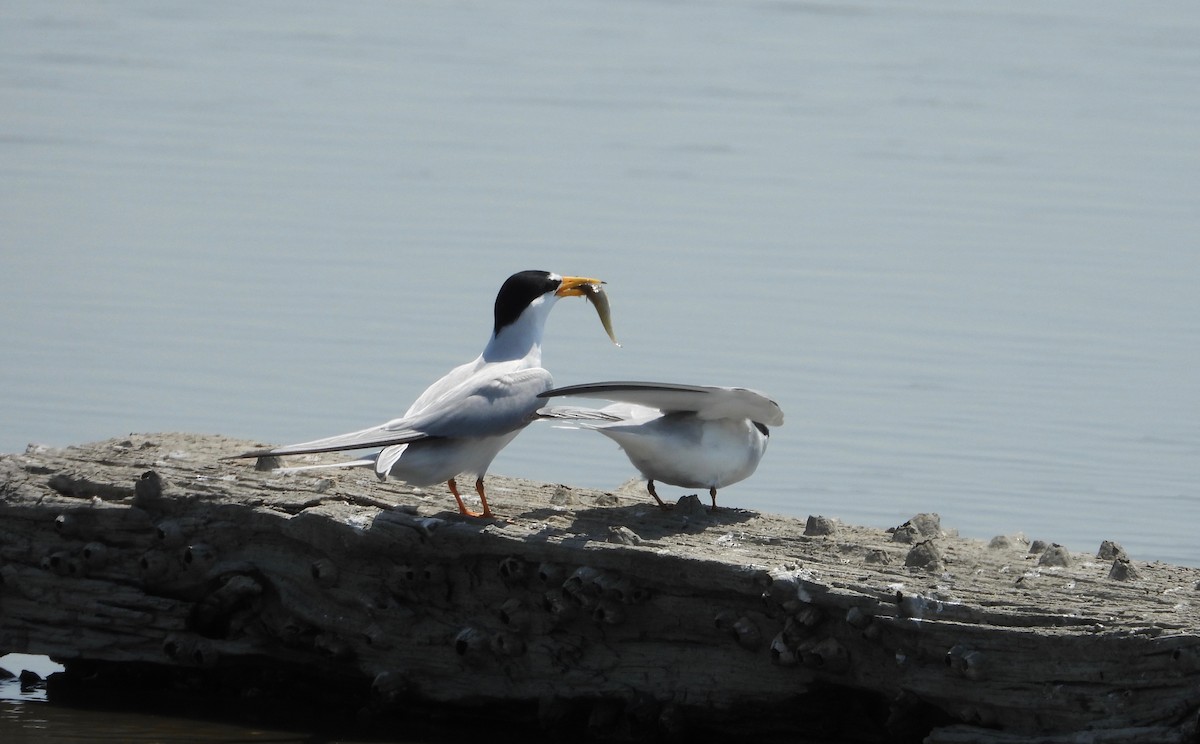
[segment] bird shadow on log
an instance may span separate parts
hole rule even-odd
[[[653,505],[600,506],[577,508],[570,512],[552,508],[535,508],[523,514],[522,518],[549,521],[569,516],[571,521],[565,530],[593,540],[635,543],[639,540],[655,540],[683,533],[694,533],[724,529],[747,522],[759,516],[757,512],[724,506],[714,512],[697,502],[696,507],[662,509]]]

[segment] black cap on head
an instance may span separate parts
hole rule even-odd
[[[493,334],[498,334],[502,328],[516,321],[523,311],[536,299],[549,292],[557,291],[562,279],[546,271],[529,270],[515,273],[505,281],[497,295],[494,311],[495,322]]]

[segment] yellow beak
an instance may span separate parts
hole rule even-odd
[[[598,279],[592,278],[568,276],[563,278],[561,285],[555,294],[559,297],[578,296],[583,296],[590,294],[589,290],[584,288],[589,286],[600,287],[604,282]]]

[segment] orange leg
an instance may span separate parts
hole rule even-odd
[[[448,482],[448,486],[457,503],[460,514],[472,517],[484,517],[491,516],[490,512],[487,507],[486,500],[483,502],[484,510],[482,513],[473,511],[468,508],[463,501],[458,491],[455,479],[451,478]],[[481,481],[477,481],[477,489],[481,489]]]
[[[672,508],[667,504],[657,495],[656,489],[654,485],[654,481],[652,479],[647,481],[647,489],[649,493],[656,501],[661,508],[666,509]]]
[[[486,497],[483,480],[481,477],[476,479],[475,488],[481,500],[483,510],[479,516],[486,518],[493,517],[493,514],[490,509]]]

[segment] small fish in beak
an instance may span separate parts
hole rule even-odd
[[[601,283],[582,285],[585,297],[594,307],[608,336],[614,345],[620,347],[621,345],[616,338],[612,326],[609,299]]]

